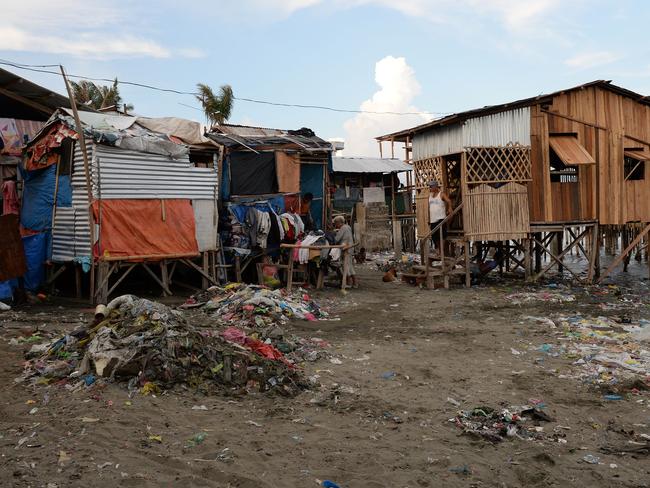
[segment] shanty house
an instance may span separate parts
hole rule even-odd
[[[410,179],[412,170],[412,166],[396,158],[344,157],[333,157],[330,178],[331,205],[334,212],[349,214],[355,223],[355,235],[361,246],[368,250],[385,250],[393,247],[397,250],[401,250],[404,231],[412,230]],[[410,233],[406,232],[406,241],[411,242]],[[399,174],[407,175],[400,181]]]
[[[598,224],[608,226],[650,221],[650,175],[646,174],[646,163],[650,158],[650,99],[606,81],[594,82],[549,94],[455,114],[409,129],[379,137],[380,142],[405,143],[407,159],[413,162],[416,184],[420,189],[417,206],[419,236],[429,234],[426,184],[430,180],[438,180],[454,201],[455,215],[446,223],[467,241],[506,241],[532,238],[540,248],[548,244],[541,235],[567,230],[573,236],[571,244],[563,249],[546,250],[559,265],[565,252],[589,235],[590,247],[587,251],[590,263],[589,280],[593,276],[597,262]]]
[[[218,180],[216,164],[218,149],[203,136],[200,124],[176,118],[150,119],[85,112],[79,112],[86,144],[87,158],[83,156],[78,132],[70,111],[65,109],[56,113],[26,148],[23,168],[25,177],[24,210],[21,216],[22,228],[47,235],[42,258],[60,264],[57,275],[68,265],[77,262],[77,287],[80,288],[80,268],[91,271],[91,297],[102,302],[138,264],[161,285],[164,292],[169,294],[171,276],[179,263],[184,263],[214,281],[214,269],[210,269],[208,256],[216,250]],[[197,266],[192,260],[203,257],[202,266]],[[214,153],[212,158],[206,157],[206,151]],[[167,268],[168,262],[174,266],[170,272]]]

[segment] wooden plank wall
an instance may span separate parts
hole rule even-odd
[[[624,182],[623,150],[627,147],[650,147],[650,112],[650,108],[631,99],[596,86],[568,92],[555,96],[548,110],[577,120],[570,120],[545,113],[539,105],[531,110],[531,134],[533,183],[528,187],[532,222],[553,222],[571,220],[589,220],[598,218],[600,223],[617,225],[634,221],[650,222],[650,164],[646,170],[646,179]],[[548,151],[548,133],[576,132],[580,142],[596,160],[596,165],[579,166],[579,183],[550,183]],[[642,143],[624,138],[628,135],[646,142]]]

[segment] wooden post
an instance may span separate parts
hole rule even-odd
[[[396,196],[395,187],[395,181],[396,173],[391,173],[389,174],[391,181],[391,214],[392,226],[393,240],[394,256],[396,260],[401,260],[401,250],[402,246],[401,239],[401,229],[398,228],[398,221],[396,215],[396,204],[395,200]]]
[[[590,249],[589,262],[588,277],[587,279],[589,283],[592,283],[595,275],[597,274],[596,265],[597,267],[597,256],[599,255],[600,251],[599,227],[599,223],[595,223],[592,228],[591,234]]]
[[[168,269],[166,260],[162,260],[161,262],[160,260],[161,275],[161,279],[163,286],[163,290],[168,289],[166,290],[170,290],[169,285],[170,285],[169,278]]]
[[[523,247],[524,251],[524,256],[525,280],[529,280],[532,274],[531,265],[531,241],[529,238],[525,238],[522,242]]]
[[[623,249],[627,248],[629,243],[629,229],[625,226],[622,231],[622,245]],[[629,264],[630,256],[631,253],[628,253],[625,257],[623,261],[623,270],[624,272],[628,272],[628,268]]]
[[[75,122],[76,130],[79,138],[79,142],[82,153],[88,203],[88,215],[90,238],[91,278],[91,286],[90,301],[94,304],[94,287],[95,263],[93,250],[95,241],[95,235],[94,222],[92,210],[92,204],[93,200],[90,174],[90,170],[84,133],[77,109],[75,98],[64,69],[60,64],[60,69],[69,98]]]
[[[421,246],[423,249],[423,253],[424,261],[423,261],[425,268],[425,273],[426,287],[429,289],[433,288],[433,277],[431,273],[430,262],[430,238],[426,237],[423,241]]]
[[[470,245],[469,241],[464,241],[465,264],[465,285],[467,288],[471,287],[471,283],[470,260]]]
[[[349,254],[350,248],[344,248],[342,252],[342,261],[343,259],[341,290],[345,290],[347,286],[347,281],[349,270],[348,256]]]
[[[539,273],[541,269],[542,261],[542,246],[538,243],[542,241],[542,233],[538,232],[533,234],[533,240],[535,252],[535,261],[534,272]]]
[[[210,273],[209,263],[208,256],[208,252],[205,251],[201,253],[202,255],[202,268],[204,272],[207,275],[211,274]],[[211,285],[206,277],[202,277],[202,289],[206,289]]]
[[[294,259],[293,252],[295,250],[290,248],[288,251],[289,251],[289,258],[287,272],[287,283],[286,288],[287,292],[291,292],[293,280]]]
[[[78,264],[74,266],[75,270],[75,278],[76,298],[80,300],[82,293],[82,269],[81,265]]]

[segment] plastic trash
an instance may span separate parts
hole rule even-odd
[[[207,433],[203,432],[198,432],[200,433],[195,434],[189,441],[190,446],[195,446],[199,445],[203,443],[207,436]]]
[[[322,486],[325,488],[341,488],[337,484],[329,480],[325,480],[322,482]]]
[[[397,376],[396,372],[392,371],[389,371],[382,374],[382,378],[388,380],[393,379]]]
[[[600,458],[591,454],[588,454],[582,457],[583,461],[589,464],[599,464],[600,462]]]
[[[623,397],[621,395],[613,394],[607,394],[609,395],[604,395],[604,399],[608,401],[615,401],[622,400]]]
[[[449,471],[456,474],[467,475],[471,474],[471,470],[468,465],[461,465],[463,466],[453,467],[449,468]]]

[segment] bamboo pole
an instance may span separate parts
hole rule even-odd
[[[90,275],[90,300],[92,304],[94,300],[94,290],[95,264],[93,247],[95,242],[95,235],[94,222],[92,210],[92,202],[93,204],[90,170],[84,133],[77,109],[75,98],[63,66],[60,64],[60,69],[66,88],[73,113],[77,133],[79,138],[79,142],[82,152],[88,204],[88,215],[90,239],[91,277]]]

